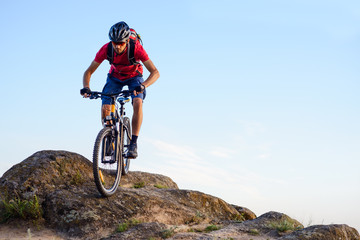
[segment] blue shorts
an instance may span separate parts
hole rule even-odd
[[[142,77],[138,76],[122,81],[108,74],[107,81],[102,91],[103,92],[109,94],[113,93],[120,92],[124,86],[128,86],[128,90],[133,91],[136,87],[141,85],[144,81]],[[136,97],[132,92],[131,97],[132,99],[137,98],[144,100],[146,95],[146,91],[145,89],[143,93],[138,93]],[[102,99],[102,104],[111,104],[111,98],[109,97],[103,96]]]

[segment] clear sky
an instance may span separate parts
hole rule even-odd
[[[84,99],[79,95],[83,74],[102,45],[108,42],[108,30],[114,23],[123,20],[141,34],[146,50],[161,74],[160,79],[150,88],[144,105],[144,121],[139,139],[139,158],[132,162],[131,169],[163,174],[172,178],[181,188],[201,191],[221,198],[230,203],[249,208],[258,215],[271,211],[283,212],[306,225],[313,224],[345,223],[360,230],[360,94],[360,1],[304,0],[264,0],[244,1],[240,0],[130,1],[36,1],[15,0],[0,2],[0,19],[1,33],[0,42],[1,136],[0,140],[1,154],[0,176],[13,165],[40,150],[65,150],[75,152],[91,159],[93,143],[100,128],[100,101]],[[104,62],[94,74],[91,81],[91,90],[102,90],[110,64]]]

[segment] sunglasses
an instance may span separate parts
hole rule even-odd
[[[113,44],[117,46],[123,46],[127,43],[125,42],[114,42],[112,41]]]

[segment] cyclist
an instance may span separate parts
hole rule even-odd
[[[138,40],[135,44],[134,56],[137,63],[131,64],[128,57],[128,51],[131,32],[130,27],[124,22],[122,21],[115,24],[110,28],[109,35],[111,42],[104,45],[97,53],[94,59],[84,74],[83,79],[83,88],[79,91],[83,97],[88,97],[91,91],[89,85],[91,76],[99,66],[108,57],[108,48],[111,43],[114,50],[112,63],[108,74],[106,83],[103,89],[103,93],[115,93],[121,91],[123,87],[127,85],[130,91],[133,91],[132,96],[133,111],[132,124],[132,139],[129,147],[128,156],[130,158],[135,158],[138,156],[137,151],[137,142],[143,118],[143,101],[146,95],[146,88],[153,84],[160,76],[159,72]],[[102,99],[102,109],[101,113],[102,119],[109,115],[111,111],[110,98],[104,96]],[[139,61],[141,61],[150,73],[150,74],[146,80],[144,81],[142,76],[143,68]]]

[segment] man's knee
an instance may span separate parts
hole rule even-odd
[[[107,104],[103,104],[105,105],[102,105],[102,112],[101,110],[102,115],[102,119],[103,119],[107,116],[110,115],[111,111],[111,105]]]
[[[133,101],[133,106],[134,110],[138,110],[142,109],[143,100],[140,98],[134,98]]]

